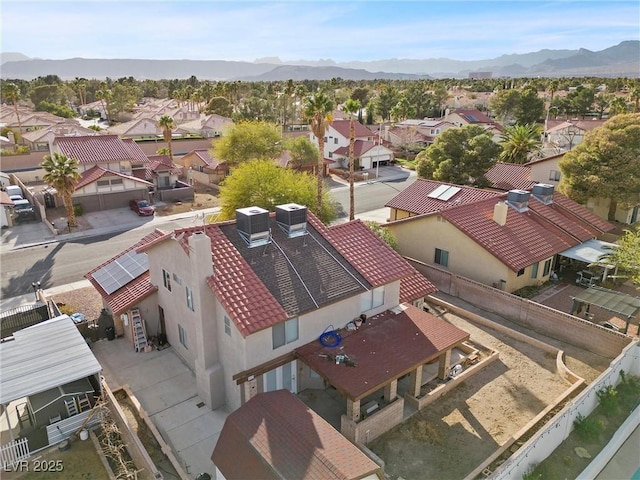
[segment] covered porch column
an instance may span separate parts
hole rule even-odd
[[[359,421],[361,417],[361,400],[352,400],[347,397],[347,411],[346,416],[350,419],[355,422]]]
[[[444,380],[448,375],[450,371],[451,355],[452,349],[447,349],[444,354],[439,357],[438,378]]]
[[[419,365],[417,368],[410,373],[409,384],[409,392],[412,396],[416,398],[420,396],[421,384],[422,377],[423,365]]]
[[[386,403],[389,403],[397,398],[397,379],[395,379],[392,381],[384,387],[384,399]]]

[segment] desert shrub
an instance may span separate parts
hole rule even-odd
[[[610,385],[596,392],[601,407],[606,416],[609,417],[613,415],[617,412],[619,405],[619,401],[618,392]]]
[[[78,203],[73,205],[74,210],[74,214],[77,216],[82,216],[84,212],[84,209],[82,204]]]
[[[534,465],[528,469],[523,475],[521,480],[541,480],[545,477],[544,476],[541,472],[537,471],[539,470],[536,465]]]
[[[604,429],[604,425],[602,420],[592,417],[585,417],[580,414],[579,413],[577,417],[574,421],[574,427],[577,434],[580,438],[587,440],[596,439]]]

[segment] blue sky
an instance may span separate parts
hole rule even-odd
[[[578,1],[560,0],[542,1],[506,0],[490,2],[471,0],[373,1],[325,0],[320,2],[307,0],[271,1],[174,1],[152,0],[137,1],[99,0],[54,1],[0,0],[1,52],[20,52],[28,56],[49,59],[84,58],[125,58],[253,61],[258,58],[277,57],[283,60],[314,60],[331,58],[337,62],[394,58],[422,59],[443,57],[461,60],[475,60],[493,58],[503,54],[526,53],[543,49],[578,49],[601,50],[623,41],[640,39],[640,3],[636,0],[614,1]]]

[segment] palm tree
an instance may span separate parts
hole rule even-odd
[[[311,129],[318,141],[319,152],[317,170],[317,214],[320,215],[322,211],[322,195],[324,167],[324,138],[326,130],[332,119],[333,104],[326,94],[320,91],[307,97],[304,113],[305,117],[309,120]]]
[[[510,127],[506,127],[504,131],[501,135],[501,143],[503,150],[500,156],[500,160],[504,162],[523,164],[527,162],[530,154],[539,151],[541,147],[540,127],[532,124],[516,125]]]
[[[348,99],[344,106],[344,111],[349,114],[350,118],[349,149],[349,187],[350,201],[349,220],[354,220],[355,216],[354,199],[354,177],[355,161],[354,154],[355,132],[355,127],[354,116],[360,111],[360,102],[353,99]]]
[[[172,131],[175,126],[173,118],[167,115],[162,115],[158,121],[158,125],[162,130],[163,137],[165,142],[167,143],[167,147],[169,152],[169,157],[173,163],[172,147],[171,146],[172,135]]]
[[[43,177],[43,181],[55,188],[63,198],[67,214],[68,223],[70,227],[76,227],[77,223],[72,202],[72,194],[74,193],[76,183],[80,176],[78,169],[78,161],[56,152],[52,156],[48,155],[44,157],[41,166],[46,173]]]
[[[22,137],[22,126],[19,114],[18,107],[18,103],[21,97],[21,93],[19,87],[14,83],[2,83],[2,98],[6,99],[12,103],[18,124],[19,130],[19,134],[21,140]]]

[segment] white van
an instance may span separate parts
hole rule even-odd
[[[9,185],[5,187],[6,194],[7,193],[11,198],[11,196],[18,195],[22,198],[23,198],[23,193],[20,187],[16,185]]]

